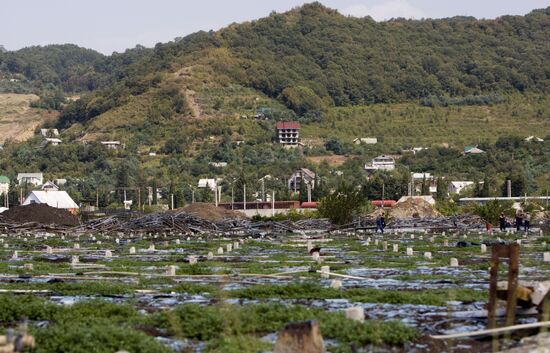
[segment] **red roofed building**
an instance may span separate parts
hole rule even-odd
[[[278,122],[277,125],[278,137],[279,143],[280,143],[286,146],[297,146],[299,143],[299,136],[300,124],[297,122]]]

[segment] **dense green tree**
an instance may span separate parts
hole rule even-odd
[[[322,199],[318,207],[319,213],[324,217],[328,218],[333,222],[337,224],[345,224],[351,222],[356,214],[360,211],[366,201],[362,195],[361,191],[357,188],[349,184],[341,184],[335,191]]]

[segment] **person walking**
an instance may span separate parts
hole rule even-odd
[[[384,231],[385,223],[384,214],[382,213],[376,217],[376,232],[380,231],[383,235]]]
[[[506,221],[507,223],[506,217],[504,213],[501,213],[499,217],[499,221],[500,231],[502,232],[506,232]]]
[[[521,210],[517,210],[516,214],[515,219],[516,230],[519,232],[523,223],[523,215]]]
[[[529,232],[530,224],[531,217],[529,213],[528,212],[524,214],[523,220],[524,230],[525,232]]]

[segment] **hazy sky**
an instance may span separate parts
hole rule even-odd
[[[15,50],[26,46],[65,43],[73,43],[109,54],[114,51],[123,51],[138,44],[152,46],[158,42],[164,42],[201,30],[218,29],[234,22],[241,22],[267,16],[272,11],[283,12],[307,2],[302,0],[87,0],[3,0],[0,9],[0,42],[9,50]],[[523,15],[537,8],[544,8],[550,6],[550,0],[324,0],[320,2],[329,7],[337,9],[343,14],[362,17],[370,14],[376,21],[395,17],[418,18],[438,18],[459,15],[474,16],[478,18],[494,18],[506,14]]]

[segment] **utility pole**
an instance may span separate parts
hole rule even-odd
[[[276,216],[275,215],[275,191],[272,191],[272,217]]]
[[[243,184],[243,202],[244,200],[243,205],[245,212],[246,210],[246,184]]]
[[[171,199],[171,209],[174,210],[174,195],[172,194],[170,195]]]
[[[98,191],[96,188],[96,207],[98,210],[99,206],[99,198]]]

